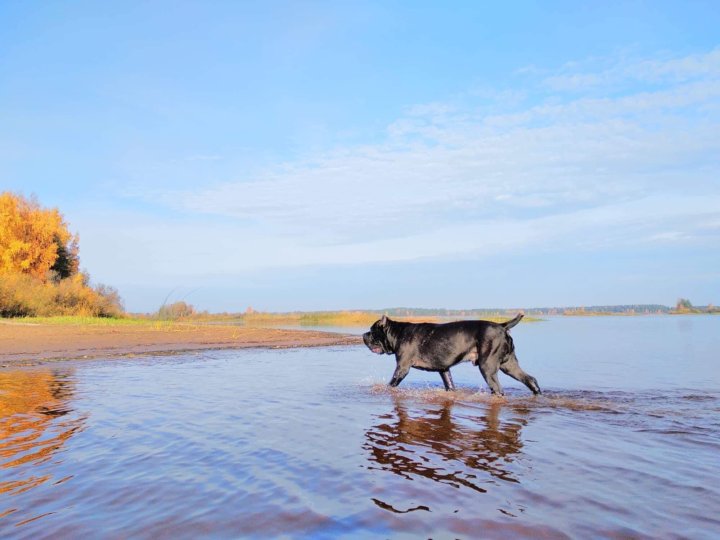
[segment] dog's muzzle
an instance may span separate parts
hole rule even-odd
[[[374,353],[379,354],[383,354],[387,352],[381,343],[375,341],[371,332],[366,332],[368,333],[363,334],[363,340],[366,346]]]

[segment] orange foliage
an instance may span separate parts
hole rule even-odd
[[[78,236],[70,233],[62,215],[57,209],[42,209],[35,199],[27,199],[19,195],[4,191],[0,196],[0,317],[72,315],[114,317],[123,315],[122,301],[115,289],[101,285],[91,288],[87,274],[78,272]]]
[[[116,290],[111,287],[100,285],[93,288],[88,285],[88,275],[81,273],[59,281],[43,281],[24,274],[10,274],[0,277],[0,317],[53,316],[65,316],[70,315],[96,317],[120,317],[124,314],[121,300]]]
[[[36,200],[30,199],[8,192],[2,192],[0,196],[0,275],[15,274],[26,274],[38,279],[46,280],[54,275],[52,271],[61,274],[57,277],[67,277],[77,272],[78,261],[77,254],[77,236],[70,233],[63,217],[57,209],[42,209]]]

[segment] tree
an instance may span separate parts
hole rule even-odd
[[[78,236],[71,234],[61,213],[56,208],[48,209],[42,208],[34,197],[29,199],[17,194],[4,192],[0,194],[0,317],[74,315],[104,317],[120,317],[124,315],[122,301],[117,291],[111,287],[100,285],[92,288],[88,274],[79,271]]]
[[[70,233],[62,215],[56,208],[42,209],[35,198],[26,199],[21,195],[3,191],[0,195],[0,274],[26,274],[43,281],[63,279],[78,273],[79,260],[78,236]]]
[[[76,235],[65,245],[60,237],[56,234],[55,241],[57,248],[57,259],[50,269],[58,279],[64,279],[69,277],[78,273],[79,269],[79,248]]]
[[[195,314],[195,310],[193,306],[183,301],[179,301],[172,304],[161,306],[156,315],[158,319],[167,320],[177,320],[177,319],[189,317]]]

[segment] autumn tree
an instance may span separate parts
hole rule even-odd
[[[44,281],[51,279],[58,280],[77,274],[79,264],[77,235],[71,234],[63,217],[56,208],[42,209],[35,198],[27,199],[20,195],[4,191],[0,196],[0,275],[17,274],[25,274]]]
[[[195,311],[193,306],[183,301],[179,301],[172,304],[161,306],[156,315],[159,319],[168,320],[174,320],[189,317],[195,314]]]
[[[0,317],[53,316],[71,315],[105,317],[120,317],[125,315],[119,293],[114,288],[103,285],[91,286],[89,276],[84,272],[79,272],[78,241],[77,235],[71,234],[61,213],[56,209],[46,209],[41,207],[35,198],[28,199],[18,194],[4,192],[0,194]]]

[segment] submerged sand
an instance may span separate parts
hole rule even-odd
[[[321,346],[360,344],[362,340],[357,336],[315,331],[244,327],[227,325],[195,325],[191,324],[120,326],[70,325],[26,323],[0,321],[0,368],[22,365],[34,365],[55,360],[86,359],[154,354],[170,354],[195,350],[218,349],[316,347]]]

